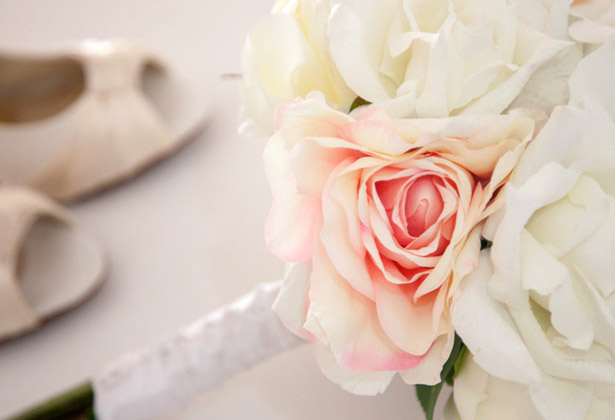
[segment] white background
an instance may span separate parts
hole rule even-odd
[[[283,265],[267,252],[262,233],[270,198],[260,159],[265,139],[242,138],[236,131],[240,101],[237,81],[221,80],[219,74],[241,72],[241,52],[246,33],[272,5],[272,0],[0,0],[0,49],[23,50],[46,50],[70,38],[122,36],[139,42],[167,58],[172,63],[199,76],[208,89],[213,118],[205,132],[181,152],[133,180],[71,208],[80,222],[103,240],[113,264],[108,283],[91,301],[30,335],[0,345],[0,419],[87,379],[99,366],[123,353],[153,343],[193,320],[244,293],[257,283],[279,278]],[[219,389],[202,396],[179,419],[423,419],[412,388],[396,379],[385,394],[374,398],[349,395],[322,376],[307,346],[280,356],[230,380]]]

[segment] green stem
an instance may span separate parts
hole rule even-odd
[[[94,395],[91,383],[90,382],[78,386],[62,394],[6,420],[57,420],[85,413],[88,410],[92,410]]]

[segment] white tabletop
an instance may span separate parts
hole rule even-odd
[[[45,50],[73,38],[118,36],[136,40],[166,57],[175,65],[200,75],[209,88],[213,119],[201,137],[177,154],[133,180],[71,208],[80,222],[100,237],[112,259],[112,269],[108,283],[90,302],[30,335],[0,345],[0,419],[87,379],[101,364],[131,350],[153,343],[193,320],[245,293],[258,283],[279,278],[283,265],[267,252],[262,235],[270,198],[260,158],[265,140],[245,138],[236,133],[240,97],[237,82],[219,79],[221,73],[240,73],[243,42],[247,31],[272,6],[272,0],[0,0],[0,47],[21,50]],[[423,419],[422,413],[414,395],[414,389],[396,380],[385,394],[377,397],[359,397],[346,393],[323,377],[306,346],[275,358],[231,380],[200,398],[179,419]]]

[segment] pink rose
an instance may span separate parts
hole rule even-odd
[[[534,120],[520,115],[496,116],[465,116],[440,119],[392,119],[376,108],[368,107],[354,112],[354,117],[328,108],[321,95],[313,94],[305,100],[298,100],[277,109],[276,132],[265,149],[265,164],[273,195],[273,203],[266,227],[266,238],[271,251],[287,262],[301,263],[291,267],[274,308],[288,327],[311,341],[323,372],[350,391],[363,394],[382,392],[397,371],[407,383],[436,384],[454,341],[449,311],[459,280],[478,263],[481,234],[477,226],[496,207],[495,195],[508,177],[526,143],[533,136]]]

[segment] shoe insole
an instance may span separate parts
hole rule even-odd
[[[6,58],[0,57],[0,122],[17,123],[29,122],[44,119],[60,112],[69,106],[82,94],[85,84],[85,78],[82,66],[78,61],[70,58],[44,59],[18,58]]]
[[[78,229],[48,218],[40,218],[31,228],[22,246],[17,277],[24,296],[40,319],[47,320],[81,303],[95,293],[105,279],[106,265],[104,254],[96,241]]]

